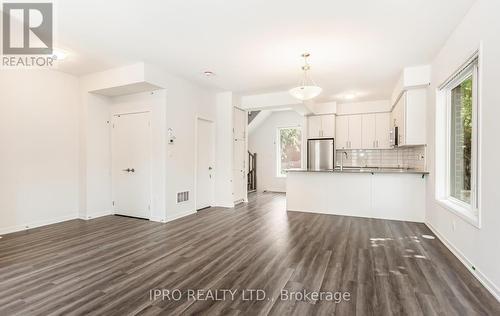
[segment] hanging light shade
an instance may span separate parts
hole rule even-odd
[[[295,98],[303,101],[312,99],[316,97],[320,94],[321,94],[322,90],[323,89],[318,86],[301,86],[290,89],[289,92]]]
[[[311,54],[305,53],[301,55],[304,59],[304,66],[302,67],[303,73],[303,77],[302,81],[299,86],[296,87],[289,90],[289,93],[295,98],[304,101],[312,99],[316,97],[321,94],[322,88],[316,85],[312,79],[310,79],[307,72],[310,70],[310,66],[307,61],[307,59]]]

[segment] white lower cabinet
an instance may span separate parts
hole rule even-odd
[[[291,172],[287,174],[286,193],[287,211],[295,211],[319,213],[338,215],[421,222],[425,220],[425,196],[426,178],[419,174],[392,173],[386,174],[323,172]]]

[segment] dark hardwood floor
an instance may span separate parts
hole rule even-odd
[[[117,216],[108,216],[88,221],[76,220],[3,236],[0,240],[0,315],[132,315],[182,314],[307,315],[500,315],[500,305],[445,247],[423,224],[292,212],[285,212],[285,195],[269,193],[251,195],[250,202],[233,209],[211,209],[165,224]],[[205,290],[204,295],[230,289],[237,290],[233,299],[228,295],[225,300],[198,300],[188,296],[190,290]],[[280,294],[301,291],[325,293],[323,300],[288,300]],[[179,300],[158,298],[151,300],[152,290],[181,290],[184,296]],[[250,292],[245,289],[263,290],[266,296],[263,300],[248,300]],[[349,292],[350,298],[337,303],[327,294]]]

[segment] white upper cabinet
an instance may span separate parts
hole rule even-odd
[[[321,115],[322,129],[322,131],[323,137],[334,138],[335,136],[335,115]]]
[[[412,89],[404,92],[393,109],[391,116],[391,127],[398,126],[398,142],[400,146],[422,145],[426,144],[426,111],[427,93],[426,89]]]
[[[348,149],[349,147],[349,120],[348,116],[337,116],[336,121],[336,136],[335,141],[337,150],[338,149]]]
[[[362,149],[362,115],[346,115],[344,116],[338,116],[336,122],[336,149]]]
[[[406,91],[406,105],[405,109],[406,131],[405,129],[406,134],[405,145],[421,145],[426,144],[426,125],[427,89],[415,89]]]
[[[390,113],[375,113],[376,130],[375,132],[376,136],[375,143],[377,149],[387,149],[391,148],[390,141]]]
[[[321,134],[321,117],[319,116],[309,116],[308,119],[308,138],[319,138]]]
[[[404,93],[396,104],[391,114],[391,127],[398,127],[398,143],[399,145],[403,145],[405,132],[405,121],[404,117],[405,99],[405,95]]]
[[[376,144],[376,130],[377,132],[376,125],[376,114],[365,114],[363,115],[362,116],[362,148],[365,149],[374,149],[377,147]]]
[[[308,138],[335,138],[335,115],[331,115],[317,115],[308,117]]]
[[[349,116],[349,149],[362,149],[362,116],[360,115],[351,115],[353,116]]]
[[[339,116],[337,118],[337,124],[336,139],[337,149],[385,149],[390,148],[390,113],[375,113],[371,114],[363,114]]]

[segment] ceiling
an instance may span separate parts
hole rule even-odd
[[[149,62],[181,77],[218,90],[230,90],[244,95],[289,89],[298,84],[302,62],[301,52],[310,52],[311,76],[324,90],[320,100],[342,101],[345,94],[356,93],[355,101],[388,99],[403,67],[429,63],[475,0],[322,0],[297,1],[293,0],[163,0],[140,1],[119,0],[56,0],[56,44],[70,53],[60,66],[60,70],[79,75],[141,61]],[[209,79],[202,74],[207,69],[217,74]]]

